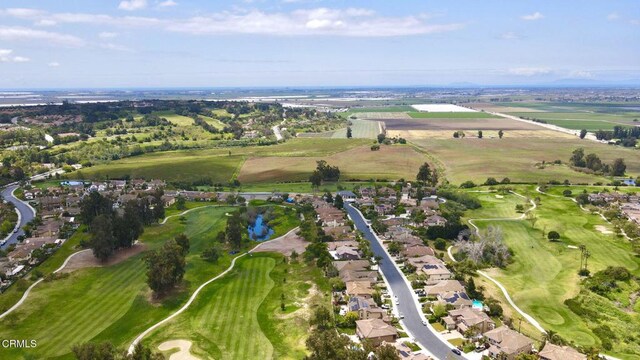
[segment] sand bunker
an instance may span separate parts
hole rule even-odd
[[[190,349],[192,345],[192,342],[187,340],[170,340],[172,341],[167,341],[159,345],[158,349],[161,351],[168,351],[177,348],[180,350],[170,355],[169,360],[201,360],[200,358],[196,357],[190,353]]]
[[[597,225],[596,224],[595,229],[603,234],[609,235],[607,234],[613,234],[613,231],[610,230],[606,227],[602,225]]]
[[[295,249],[297,254],[302,254],[305,250],[309,243],[299,236],[294,232],[290,232],[284,236],[274,240],[260,244],[260,246],[253,251],[256,252],[278,252],[283,254],[289,257]]]

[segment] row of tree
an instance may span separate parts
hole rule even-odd
[[[333,166],[329,165],[325,160],[318,160],[317,163],[316,169],[310,176],[309,180],[314,188],[318,188],[325,181],[338,181],[340,177],[340,170],[337,166]]]
[[[618,158],[614,160],[612,164],[604,164],[597,154],[591,153],[585,156],[584,150],[582,147],[574,150],[570,159],[571,166],[572,165],[579,168],[586,168],[596,172],[614,176],[623,176],[626,171],[626,165],[623,158]]]

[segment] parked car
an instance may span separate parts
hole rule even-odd
[[[455,348],[451,350],[453,351],[452,352],[457,355],[461,355],[461,351],[459,349]]]
[[[401,319],[404,319],[404,317],[403,313],[399,313],[399,317],[397,318]]]
[[[423,326],[427,326],[427,321],[425,320],[422,321]]]

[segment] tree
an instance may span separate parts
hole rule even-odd
[[[584,139],[585,138],[587,134],[587,130],[586,129],[582,129],[580,132],[580,139]]]
[[[374,352],[375,358],[377,360],[397,360],[401,359],[396,348],[393,345],[389,344],[385,344],[376,348]]]
[[[549,240],[550,241],[558,241],[560,238],[560,234],[556,231],[549,231],[547,235],[547,237]]]
[[[309,179],[309,180],[313,187],[317,189],[322,183],[322,174],[317,170],[315,170],[311,175]]]
[[[351,127],[347,127],[346,137],[350,139],[351,137],[352,139],[352,131]]]
[[[385,141],[386,137],[386,135],[381,133],[377,135],[377,140],[379,144],[383,143]]]
[[[94,256],[104,263],[114,252],[116,248],[115,244],[116,240],[113,234],[113,230],[111,218],[106,215],[98,215],[91,223],[91,236],[90,245],[93,251]]]
[[[465,290],[468,295],[473,299],[482,300],[484,297],[481,291],[479,291],[476,287],[473,277],[469,277],[465,283]]]
[[[602,162],[599,157],[596,154],[593,153],[589,154],[585,157],[585,166],[590,169],[596,171],[598,171],[602,169]]]
[[[221,253],[218,245],[217,244],[213,244],[204,250],[201,256],[204,259],[209,262],[213,263],[217,263],[219,259]]]
[[[483,134],[482,130],[478,130],[478,138],[481,139],[483,138]]]
[[[504,135],[504,134],[503,130],[499,130],[498,133],[499,138],[502,139]]]
[[[626,166],[625,162],[623,158],[616,158],[611,166],[611,175],[614,176],[624,176],[624,175],[626,171]]]
[[[572,191],[568,189],[565,189],[563,192],[563,196],[567,197],[571,197],[572,195]]]
[[[80,203],[80,217],[83,224],[89,225],[93,222],[94,218],[100,215],[110,215],[113,211],[113,204],[108,198],[104,197],[96,191],[91,191],[88,196],[84,196]]]
[[[188,254],[190,248],[190,244],[189,239],[184,233],[178,235],[174,238],[178,246],[179,245],[182,250],[181,252],[184,257]]]
[[[420,167],[416,177],[418,181],[424,184],[431,180],[431,170],[429,164],[425,162]]]
[[[337,194],[334,201],[334,206],[337,208],[342,209],[344,204],[344,202],[342,196],[339,194]]]
[[[176,198],[176,207],[178,210],[182,210],[186,209],[186,200],[184,196],[178,195]]]
[[[328,329],[333,326],[331,313],[329,309],[325,306],[318,306],[313,312],[310,321],[310,323],[320,330],[324,330]]]
[[[226,239],[227,243],[231,245],[234,250],[239,250],[242,245],[242,233],[243,231],[242,220],[239,212],[235,211],[231,216],[227,218],[227,223],[225,231]]]
[[[578,167],[585,167],[586,164],[584,158],[584,149],[582,148],[578,148],[574,150],[570,159],[570,163],[575,166]]]
[[[124,212],[122,216],[115,215],[112,219],[113,227],[113,233],[116,243],[116,248],[126,248],[131,247],[134,243],[144,231],[144,228],[139,216],[137,208],[134,201],[125,204]]]
[[[347,336],[343,336],[339,334],[333,329],[327,330],[314,330],[310,335],[306,341],[306,345],[310,352],[304,359],[310,360],[342,359],[347,360],[363,360],[367,359],[367,354],[363,351],[357,348]]]
[[[156,296],[162,295],[173,288],[182,281],[185,270],[186,263],[182,247],[177,244],[173,239],[166,242],[160,249],[147,253],[144,259],[147,265],[147,283]]]
[[[486,185],[495,186],[493,185],[498,185],[499,183],[495,178],[491,177],[488,177],[484,184]]]

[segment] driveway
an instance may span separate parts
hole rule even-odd
[[[349,203],[345,203],[345,208],[357,228],[371,244],[371,248],[375,255],[380,256],[382,260],[379,266],[391,289],[394,295],[398,297],[399,302],[398,309],[405,317],[403,323],[405,328],[421,346],[437,359],[459,359],[464,357],[453,354],[451,350],[453,346],[437,335],[430,326],[423,325],[422,321],[421,311],[416,303],[413,290],[405,280],[399,269],[382,246],[381,242],[377,239],[364,218],[360,212]]]

